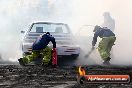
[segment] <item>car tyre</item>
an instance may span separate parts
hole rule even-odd
[[[18,58],[19,63],[21,66],[25,66],[25,64],[22,59],[21,57],[19,60]]]

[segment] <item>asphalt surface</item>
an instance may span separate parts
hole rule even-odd
[[[76,79],[78,72],[78,67],[76,66],[63,66],[55,68],[51,67],[47,67],[35,66],[33,65],[24,67],[19,65],[7,65],[3,64],[5,65],[0,65],[0,88],[132,88],[132,86],[131,79],[129,83],[119,84],[100,84],[94,84],[86,83],[88,84],[79,85],[76,80]],[[87,74],[126,74],[130,75],[131,78],[132,76],[132,67],[130,66],[107,66],[95,65],[92,65],[88,66],[83,66],[86,68]]]

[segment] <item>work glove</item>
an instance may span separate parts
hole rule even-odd
[[[56,48],[53,48],[53,52],[56,52]]]

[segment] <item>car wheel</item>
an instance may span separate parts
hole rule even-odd
[[[77,59],[79,55],[79,54],[75,54],[70,56],[72,57],[70,58]]]

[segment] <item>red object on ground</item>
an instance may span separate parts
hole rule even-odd
[[[57,53],[56,48],[53,48],[52,51],[52,65],[57,65]]]

